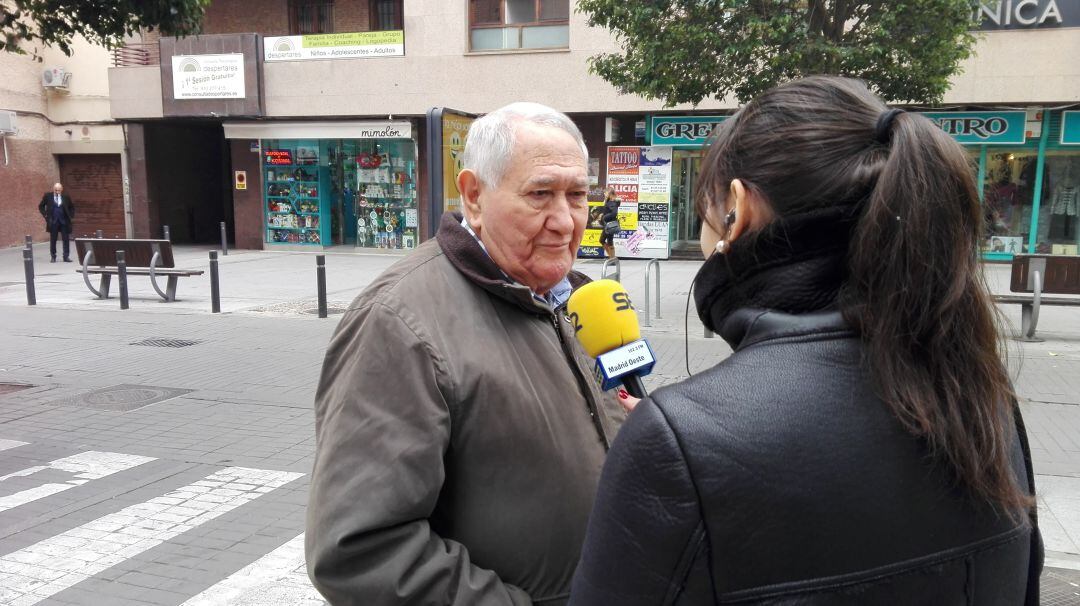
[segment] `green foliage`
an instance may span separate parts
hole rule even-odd
[[[109,47],[121,45],[124,39],[142,28],[159,29],[164,35],[184,35],[197,32],[210,0],[8,0],[0,2],[0,50],[24,54],[36,44],[59,47],[67,56],[71,54],[71,41],[78,34],[91,41]]]
[[[780,83],[806,75],[829,74],[860,78],[885,99],[895,102],[939,102],[961,61],[970,56],[974,41],[971,0],[913,0],[860,2],[840,0],[578,0],[577,9],[587,15],[590,25],[604,27],[612,31],[624,52],[591,57],[590,70],[618,87],[620,91],[662,100],[669,106],[681,103],[696,104],[709,97],[723,98],[732,93],[741,103]]]

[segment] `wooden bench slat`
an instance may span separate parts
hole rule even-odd
[[[1045,305],[1070,306],[1080,306],[1080,298],[1049,297],[1043,296],[1040,300],[1040,304]],[[998,303],[1011,304],[1016,304],[1033,303],[1033,296],[1011,295],[998,295],[994,297],[994,301]]]
[[[194,276],[201,275],[205,272],[201,270],[192,270],[156,268],[154,274],[161,276],[175,275],[182,276]],[[114,267],[88,267],[85,273],[94,274],[110,274],[114,275],[118,274],[118,268]],[[127,268],[128,275],[150,276],[150,273],[148,268]],[[75,273],[83,273],[83,268],[76,268]]]

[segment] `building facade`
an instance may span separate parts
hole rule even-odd
[[[110,116],[107,77],[110,58],[108,52],[81,39],[76,39],[71,58],[54,49],[35,49],[42,60],[36,62],[32,56],[0,52],[0,135],[3,139],[3,157],[0,161],[0,235],[0,247],[21,244],[27,234],[39,241],[48,239],[37,205],[44,193],[52,190],[52,184],[60,180],[77,207],[75,234],[80,235],[101,229],[111,236],[123,236],[127,231],[128,215],[126,211],[123,184],[123,128]]]
[[[538,101],[568,113],[583,131],[590,151],[590,173],[597,188],[613,184],[624,200],[617,250],[625,256],[660,257],[696,251],[700,225],[693,212],[694,184],[710,129],[738,106],[731,98],[673,107],[624,93],[588,72],[588,57],[618,49],[617,41],[605,30],[590,28],[570,0],[214,0],[208,11],[201,35],[178,39],[143,36],[118,52],[117,66],[108,70],[108,117],[122,128],[124,174],[128,184],[128,234],[158,238],[167,224],[176,242],[211,242],[224,220],[237,247],[252,248],[354,247],[405,251],[433,235],[440,214],[459,207],[452,180],[471,117],[516,100]],[[978,10],[983,36],[939,108],[907,108],[926,112],[968,149],[983,188],[991,234],[985,245],[988,257],[1004,259],[1019,251],[1077,254],[1076,186],[1080,185],[1080,124],[1080,61],[1080,0],[984,3]],[[582,254],[599,256],[598,230],[588,230]]]

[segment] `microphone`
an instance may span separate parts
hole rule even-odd
[[[637,316],[628,294],[620,283],[614,280],[601,279],[582,286],[573,293],[567,303],[567,311],[575,329],[576,336],[589,356],[596,359],[595,373],[604,390],[609,390],[622,383],[630,394],[638,398],[644,398],[647,394],[640,377],[648,375],[655,365],[655,359],[649,344],[641,337]]]

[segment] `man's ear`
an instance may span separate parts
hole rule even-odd
[[[478,235],[482,224],[482,217],[480,199],[482,184],[476,174],[469,169],[464,169],[457,176],[457,186],[461,195],[463,215],[470,226]]]

